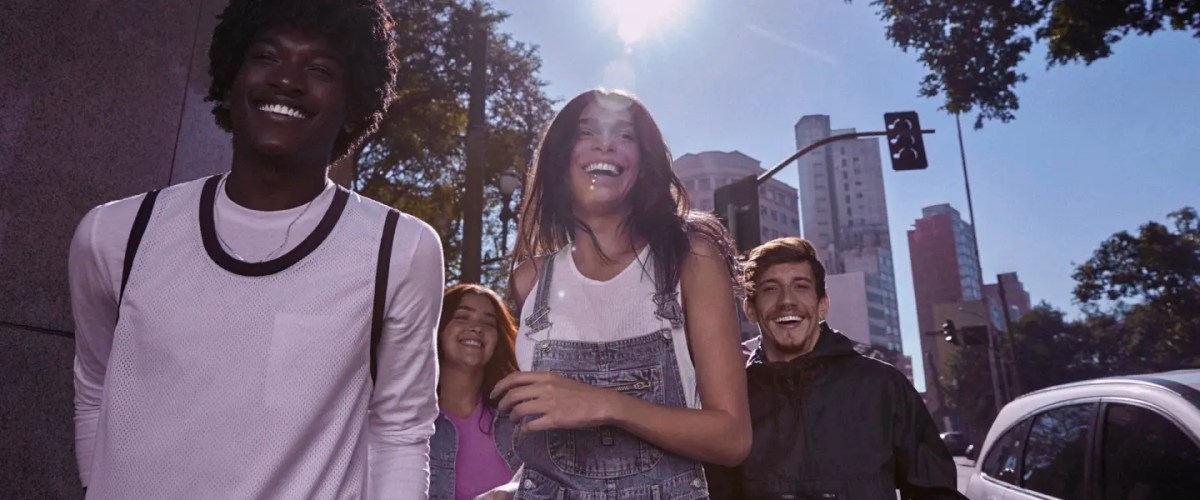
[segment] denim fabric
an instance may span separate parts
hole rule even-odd
[[[684,500],[708,498],[707,484],[701,463],[674,455],[615,426],[605,426],[587,429],[526,432],[513,425],[506,415],[501,415],[496,434],[501,442],[508,441],[524,465],[516,499],[661,499]],[[683,408],[687,404],[669,327],[640,336],[611,342],[583,342],[548,339],[537,342],[531,368],[536,371],[550,371],[580,382],[614,390],[658,404]],[[547,257],[536,295],[534,313],[526,324],[536,332],[552,328],[548,297],[554,259]],[[657,305],[666,312],[672,308],[662,305],[679,301],[676,296],[655,297]]]
[[[430,468],[431,472],[429,496],[429,500],[455,500],[455,470],[458,443],[457,430],[452,422],[440,413],[435,422],[435,432],[430,441]],[[493,418],[493,436],[498,452],[510,469],[515,472],[520,465],[515,453],[511,446],[511,433],[500,434],[499,415]],[[469,474],[471,471],[460,471]]]

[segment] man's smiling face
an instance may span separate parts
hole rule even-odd
[[[267,29],[249,46],[228,97],[235,147],[247,148],[258,156],[329,162],[335,142],[347,119],[347,78],[342,59],[324,36],[286,27]]]
[[[807,262],[788,262],[771,265],[755,280],[753,300],[747,299],[743,307],[748,317],[759,325],[763,338],[763,345],[769,361],[789,361],[812,350],[819,336],[821,322],[828,312],[829,300],[827,296],[820,296],[811,264]]]

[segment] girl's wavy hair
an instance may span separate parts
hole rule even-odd
[[[514,267],[540,256],[548,255],[570,244],[577,229],[588,235],[596,245],[595,235],[587,224],[575,218],[572,207],[573,197],[568,177],[571,153],[579,134],[578,123],[585,107],[602,100],[627,105],[632,114],[641,161],[638,176],[627,197],[631,206],[624,223],[630,233],[647,240],[655,266],[655,282],[661,292],[671,290],[679,281],[684,257],[692,250],[690,237],[699,236],[712,242],[719,250],[730,270],[731,284],[736,285],[734,253],[731,240],[721,223],[711,214],[689,210],[689,197],[682,183],[672,170],[672,158],[659,128],[642,102],[625,91],[596,89],[587,91],[570,100],[557,114],[544,131],[525,183],[526,191],[521,209],[513,260]]]
[[[219,127],[232,133],[230,112],[224,105],[251,43],[265,30],[284,26],[322,35],[345,59],[349,132],[343,130],[335,141],[333,160],[340,159],[361,145],[364,140],[378,129],[388,105],[394,97],[398,61],[395,55],[394,24],[392,17],[379,0],[232,0],[218,17],[219,22],[214,31],[209,51],[211,84],[205,100],[214,103],[212,112]]]

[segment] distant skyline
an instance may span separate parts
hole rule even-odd
[[[793,126],[805,114],[830,114],[833,128],[881,129],[884,111],[918,110],[923,127],[938,130],[925,138],[931,168],[921,171],[884,173],[905,353],[913,356],[917,387],[924,387],[906,232],[926,206],[948,203],[968,217],[953,116],[937,110],[942,100],[916,97],[919,81],[927,72],[912,53],[904,53],[885,38],[885,26],[865,0],[848,4],[823,0],[763,0],[748,3],[711,0],[677,0],[678,11],[651,25],[638,24],[637,39],[628,45],[617,30],[621,24],[605,13],[606,0],[560,1],[496,0],[493,6],[512,15],[500,27],[518,40],[539,46],[549,96],[564,100],[592,87],[603,86],[630,89],[645,102],[662,129],[674,156],[705,151],[739,151],[771,167],[794,152]],[[1035,303],[1044,300],[1074,316],[1072,265],[1084,262],[1106,237],[1152,220],[1165,221],[1167,213],[1188,205],[1200,207],[1200,92],[1200,41],[1183,32],[1167,32],[1148,37],[1131,36],[1114,45],[1114,56],[1087,66],[1077,64],[1045,71],[1044,46],[1036,46],[1021,68],[1030,78],[1016,88],[1022,104],[1013,123],[988,122],[980,132],[970,129],[974,115],[963,115],[964,135],[985,281],[994,283],[997,273],[1017,271]],[[793,164],[774,177],[796,188],[798,174]]]

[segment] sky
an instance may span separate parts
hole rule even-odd
[[[770,168],[794,152],[793,126],[805,114],[830,114],[833,128],[881,130],[885,111],[919,111],[922,128],[937,130],[925,138],[929,169],[898,173],[883,165],[904,350],[913,357],[915,385],[924,389],[907,233],[924,207],[949,202],[967,219],[967,206],[954,117],[938,110],[942,100],[917,97],[919,81],[927,72],[914,53],[904,53],[885,37],[886,26],[866,0],[847,3],[836,0],[493,0],[494,7],[511,15],[499,28],[521,41],[538,46],[548,96],[564,101],[585,90],[599,86],[631,90],[643,100],[662,129],[674,157],[706,151],[741,151]],[[1043,300],[1077,318],[1080,310],[1071,297],[1073,267],[1087,260],[1104,239],[1121,230],[1133,231],[1150,220],[1166,222],[1166,214],[1187,205],[1200,208],[1200,41],[1181,31],[1125,39],[1114,46],[1115,55],[1090,65],[1076,64],[1046,69],[1044,46],[1036,46],[1020,68],[1030,79],[1016,87],[1021,106],[1012,123],[987,122],[982,130],[973,130],[974,117],[963,116],[963,134],[984,276],[992,283],[998,273],[1016,271],[1035,304]],[[651,23],[620,22],[617,13],[650,7],[666,14]],[[793,164],[774,177],[795,187],[799,177]]]

